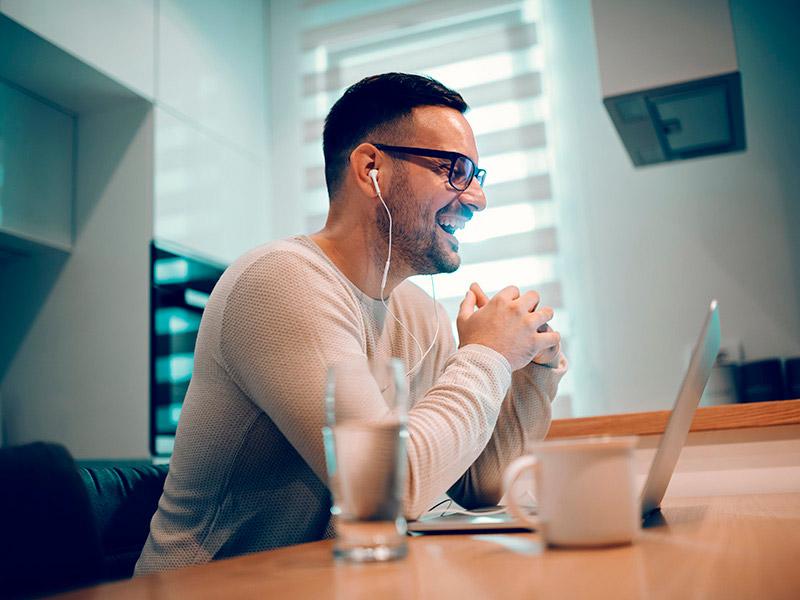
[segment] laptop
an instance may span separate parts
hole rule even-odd
[[[721,334],[717,300],[712,300],[710,305],[663,435],[648,473],[641,495],[641,507],[643,520],[658,511],[682,449],[686,441],[694,414],[706,385],[719,350]],[[457,512],[448,515],[446,510],[430,511],[419,519],[408,523],[408,530],[412,532],[427,533],[524,530],[530,529],[500,507],[488,507],[465,514]]]

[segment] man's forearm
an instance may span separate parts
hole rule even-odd
[[[492,435],[484,450],[453,486],[448,491],[449,496],[466,508],[497,504],[502,496],[502,477],[504,469],[512,460],[529,451],[532,444],[543,439],[546,435],[551,421],[551,403],[557,392],[557,387],[567,368],[566,360],[562,354],[555,368],[533,364],[514,373],[511,387],[503,403]]]
[[[429,508],[430,503],[442,494],[445,489],[458,479],[483,451],[495,428],[504,397],[511,383],[511,372],[507,361],[494,351],[481,346],[466,346],[451,356],[436,383],[410,411],[408,424],[409,436],[408,444],[409,478],[405,501],[407,516],[414,518]]]

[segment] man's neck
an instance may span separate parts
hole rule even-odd
[[[381,286],[388,247],[388,242],[374,234],[370,234],[361,228],[349,223],[333,224],[329,222],[322,230],[309,236],[346,277],[363,292],[370,297],[376,299],[381,299]],[[402,275],[399,260],[394,259],[392,263],[383,292],[383,298],[387,298],[395,287],[405,279],[407,275]]]

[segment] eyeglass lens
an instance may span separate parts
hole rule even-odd
[[[474,163],[465,157],[458,157],[453,166],[451,176],[451,184],[456,188],[460,190],[465,190],[470,183],[475,169]]]

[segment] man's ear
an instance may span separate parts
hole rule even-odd
[[[362,143],[351,152],[348,168],[355,184],[364,195],[370,197],[377,199],[376,186],[370,174],[371,171],[376,170],[380,173],[379,178],[381,188],[385,187],[382,180],[389,175],[382,170],[382,166],[388,166],[384,159],[384,155],[373,145],[368,143]]]

